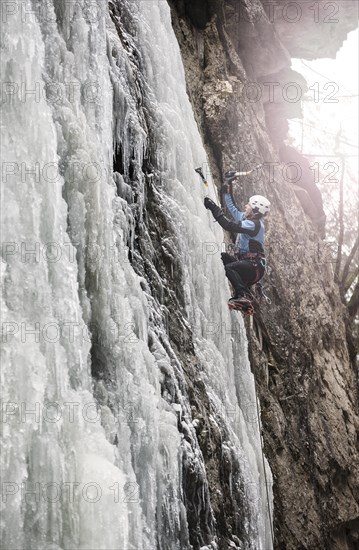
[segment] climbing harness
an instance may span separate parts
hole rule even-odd
[[[265,271],[265,266],[266,262],[265,257],[263,253],[252,252],[239,253],[239,260],[249,260],[252,265],[256,271],[255,278],[253,281],[251,286],[258,282],[262,278]]]

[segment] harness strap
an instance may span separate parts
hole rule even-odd
[[[245,252],[239,254],[240,259],[264,259],[265,257],[264,253],[256,252]]]
[[[256,283],[263,277],[265,270],[266,265],[264,253],[256,252],[247,252],[239,254],[239,259],[242,260],[249,259],[256,271],[255,278],[251,285]]]
[[[256,276],[254,282],[251,284],[255,284],[256,283],[262,278],[263,274],[260,270],[258,266],[256,264],[255,268],[256,266]]]

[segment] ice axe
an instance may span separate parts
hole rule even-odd
[[[236,171],[230,171],[225,173],[224,177],[226,180],[226,176],[232,179],[233,178],[240,176],[245,176],[249,175],[259,168],[263,166],[263,163],[256,165],[254,168],[248,171],[242,171],[244,172]]]
[[[200,176],[203,183],[207,189],[207,193],[209,189],[209,185],[207,180],[203,172],[202,167],[197,167],[199,168],[195,168],[195,172]],[[218,192],[217,193],[217,189],[214,185],[214,190],[217,201],[219,201]]]
[[[199,174],[202,180],[202,181],[206,187],[208,187],[208,183],[203,173],[203,171],[201,167],[195,169],[195,172]]]

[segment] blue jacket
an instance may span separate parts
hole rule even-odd
[[[239,210],[234,203],[232,195],[228,193],[224,193],[224,200],[236,223],[230,222],[229,226],[224,228],[234,233],[238,233],[235,244],[236,250],[240,253],[250,252],[249,241],[253,240],[256,241],[255,246],[264,251],[265,230],[264,225],[262,220],[247,220],[244,213]],[[253,251],[253,242],[251,248]]]

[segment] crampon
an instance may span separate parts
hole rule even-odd
[[[251,300],[247,298],[243,297],[241,298],[232,298],[228,301],[228,305],[229,309],[241,311],[243,314],[248,315],[253,315],[255,311]]]

